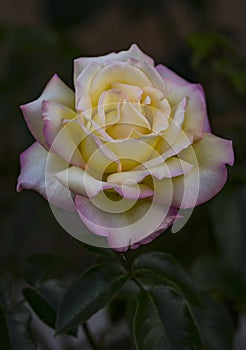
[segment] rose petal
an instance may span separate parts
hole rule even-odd
[[[180,85],[183,85],[190,84],[189,82],[180,76],[175,73],[175,72],[171,70],[167,67],[161,64],[160,64],[155,67],[155,68],[161,76],[164,79],[168,79]]]
[[[113,189],[123,197],[129,199],[137,199],[142,198],[149,197],[153,195],[153,191],[144,185],[140,185],[127,181],[120,185],[106,182],[98,180],[91,176],[84,170],[80,168],[74,166],[55,174],[56,178],[65,186],[75,193],[89,198],[92,198],[96,196],[101,192],[108,189]]]
[[[164,93],[165,97],[166,95],[166,86],[165,82],[157,70],[151,65],[145,62],[136,61],[134,59],[130,61],[131,64],[141,70],[148,78],[151,82],[152,84],[148,86],[152,86],[157,89]]]
[[[192,131],[195,140],[201,139],[203,132],[205,123],[207,116],[206,105],[204,95],[202,88],[200,84],[194,84],[187,82],[183,79],[178,77],[175,73],[169,73],[167,68],[160,65],[156,67],[156,68],[159,73],[165,81],[167,92],[167,98],[169,102],[174,106],[178,103],[185,97],[187,97],[187,107],[185,116],[184,127],[184,131]]]
[[[133,203],[133,207],[121,213],[111,213],[95,205],[87,198],[80,196],[76,196],[75,201],[78,212],[83,223],[93,232],[99,235],[108,237],[108,244],[114,249],[125,248],[122,250],[127,250],[129,246],[144,239],[162,226],[168,216],[169,208],[161,206],[153,202],[146,199],[143,199]],[[117,202],[115,202],[115,206],[117,206]]]
[[[106,66],[99,71],[96,75],[92,81],[91,86],[89,91],[91,98],[93,107],[95,106],[102,92],[108,89],[112,83],[117,82],[126,84],[135,85],[141,88],[148,86],[152,86],[151,82],[145,74],[141,70],[122,62],[117,63],[113,63]]]
[[[140,88],[140,87],[127,84],[119,83],[120,82],[115,82],[111,84],[112,88],[115,88],[121,91],[124,95],[128,97],[130,101],[135,102],[139,102],[141,99],[143,93],[143,89]]]
[[[179,155],[180,152],[185,149],[191,145],[193,140],[191,136],[181,131],[173,145],[170,146],[166,151],[161,154],[157,153],[152,155],[154,156],[149,160],[136,167],[134,170],[142,170],[152,168],[158,166],[168,159],[169,158],[174,156]]]
[[[134,167],[139,165],[148,160],[152,157],[158,155],[155,149],[160,139],[159,135],[151,134],[149,135],[144,135],[141,137],[134,139],[125,139],[113,140],[105,143],[105,146],[111,150],[120,160],[122,167],[122,171],[130,170]]]
[[[120,104],[120,118],[119,125],[120,123],[123,129],[125,125],[125,135],[126,137],[129,133],[129,128],[138,130],[147,129],[151,130],[151,128],[150,124],[143,114],[138,111],[138,104],[133,103],[129,102],[124,102]],[[118,136],[117,138],[121,138],[123,136],[119,135]]]
[[[76,81],[78,76],[89,63],[94,62],[102,66],[107,62],[110,61],[120,61],[125,62],[129,59],[133,58],[136,60],[146,62],[153,66],[154,62],[152,58],[143,53],[136,44],[133,44],[130,48],[129,50],[123,51],[116,53],[110,53],[106,55],[98,57],[85,57],[79,58],[74,61],[74,80]]]
[[[174,157],[172,157],[162,164],[156,167],[150,168],[143,170],[135,170],[124,172],[120,172],[112,174],[107,177],[107,182],[118,184],[122,184],[127,180],[133,180],[138,183],[142,181],[146,176],[153,176],[160,180],[164,178],[171,178],[182,175],[186,174],[190,171],[193,166],[189,163],[184,161],[181,159]]]
[[[165,205],[165,191],[169,190],[170,185],[173,187],[173,195],[172,206],[184,208],[192,208],[209,200],[217,194],[223,187],[227,178],[227,173],[226,164],[233,165],[234,158],[231,140],[230,141],[223,139],[209,133],[205,133],[203,139],[193,144],[179,154],[180,157],[194,166],[187,175],[175,178],[171,180],[165,179],[157,182],[157,187],[155,190],[162,194],[162,201]]]
[[[88,114],[91,107],[91,102],[88,95],[89,90],[93,79],[96,75],[101,69],[101,68],[97,63],[93,62],[89,63],[77,78],[74,84],[75,85],[76,97],[76,106],[77,110],[81,110],[86,113]]]
[[[165,131],[160,134],[162,135],[162,139],[159,145],[158,149],[159,153],[163,153],[167,151],[176,141],[180,133],[185,133],[185,132],[182,128],[182,127],[184,123],[186,110],[187,105],[186,98],[183,98],[179,103],[174,110],[172,117],[173,118],[169,118],[168,123],[168,128],[164,130]]]
[[[45,100],[52,100],[59,103],[63,104],[72,109],[74,108],[74,92],[66,85],[62,81],[57,75],[54,75],[48,83],[43,91],[41,95],[38,99],[34,101],[21,106],[20,107],[23,113],[26,122],[32,134],[37,141],[47,149],[49,148],[45,140],[43,133],[42,107],[42,102]]]
[[[93,169],[97,172],[100,179],[102,178],[104,172],[116,172],[121,170],[121,165],[119,157],[105,144],[98,137],[92,133],[88,132],[86,136],[82,139],[80,147],[81,152],[82,156],[86,163],[87,167]]]
[[[71,121],[78,116],[74,111],[64,106],[53,101],[43,101],[42,105],[44,126],[44,133],[45,139],[51,151],[55,152],[69,163],[79,166],[83,166],[84,164],[81,154],[78,150],[77,147],[81,141],[80,139],[76,140],[75,136],[78,134],[78,130],[74,134],[72,127],[72,123],[67,122],[70,120]],[[82,138],[82,131],[79,137]],[[64,126],[64,121],[67,123]]]
[[[175,208],[170,208],[167,217],[160,226],[157,231],[156,231],[149,235],[145,238],[138,242],[131,245],[130,248],[133,249],[138,249],[140,246],[145,245],[150,243],[155,239],[161,235],[164,231],[166,231],[168,227],[169,227],[174,223],[181,218],[181,216],[177,214],[177,209]]]
[[[70,191],[65,187],[54,177],[54,173],[68,167],[67,163],[59,157],[54,154],[49,153],[37,142],[36,142],[20,155],[21,172],[18,178],[17,189],[18,193],[24,189],[32,189],[38,192],[53,205],[69,211],[74,211],[74,203]]]

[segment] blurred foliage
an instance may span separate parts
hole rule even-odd
[[[202,34],[194,33],[188,38],[188,42],[192,50],[192,63],[194,67],[204,79],[211,79],[212,77],[219,78],[225,78],[235,92],[243,96],[246,96],[246,66],[244,61],[235,48],[231,39],[224,35],[216,33]]]
[[[204,350],[233,349],[233,338],[238,330],[238,322],[246,307],[246,277],[245,238],[246,130],[245,115],[246,71],[245,58],[241,53],[240,40],[232,30],[212,21],[207,0],[179,0],[180,12],[175,10],[175,3],[163,0],[106,1],[94,0],[48,1],[42,2],[41,25],[22,25],[5,23],[0,26],[0,60],[1,64],[0,81],[1,128],[0,135],[2,144],[0,149],[2,185],[0,263],[0,298],[0,343],[2,349],[36,349],[35,336],[41,343],[42,335],[36,326],[31,327],[31,319],[37,317],[53,329],[57,322],[57,311],[64,329],[75,338],[77,326],[92,315],[86,308],[86,302],[93,303],[90,291],[83,288],[85,273],[78,277],[78,273],[97,259],[96,269],[102,270],[100,283],[86,274],[94,288],[103,295],[102,302],[96,302],[93,312],[109,304],[109,327],[94,338],[106,349],[134,349],[134,343],[141,349],[143,339],[138,338],[139,326],[138,320],[148,315],[149,308],[136,311],[137,299],[139,306],[146,297],[151,308],[158,295],[169,294],[174,308],[181,305],[183,312],[188,304],[190,312],[185,312],[187,322],[182,325],[183,329],[195,332],[190,315],[191,311],[203,342]],[[15,185],[18,172],[18,156],[32,141],[19,110],[18,106],[36,98],[53,74],[57,72],[68,85],[72,86],[72,62],[75,57],[87,55],[92,51],[97,52],[98,41],[94,38],[86,41],[78,32],[84,34],[100,20],[104,20],[110,37],[114,29],[107,14],[115,6],[120,8],[126,27],[134,22],[137,28],[140,19],[147,22],[148,16],[153,16],[160,37],[151,37],[151,27],[143,27],[141,40],[132,33],[125,31],[116,34],[124,50],[130,42],[139,41],[140,47],[152,56],[151,48],[159,47],[157,61],[169,66],[187,79],[200,82],[205,88],[211,124],[215,133],[233,140],[236,156],[236,165],[229,170],[229,182],[224,190],[212,201],[195,209],[191,218],[179,234],[165,233],[149,245],[121,256],[79,244],[60,228],[53,217],[46,202],[35,193],[16,194]],[[112,276],[105,268],[113,258],[115,264],[123,263],[124,271],[120,285],[112,283]],[[82,339],[78,330],[78,342],[74,345],[68,341],[63,344],[66,350],[87,349],[88,342]],[[78,297],[83,289],[83,299],[76,313],[66,299],[70,292],[74,299]],[[151,318],[152,330],[159,324],[166,325],[165,313]],[[152,345],[151,328],[147,327],[145,335]],[[70,325],[66,324],[67,314],[74,315]],[[165,337],[161,329],[157,327],[155,335]],[[180,13],[189,13],[188,20],[180,17]],[[187,31],[187,35],[180,30],[180,23]],[[109,283],[110,289],[107,295],[104,290]],[[164,310],[169,306],[161,304],[159,309]],[[180,321],[173,319],[174,328]],[[110,41],[105,36],[105,46]],[[148,288],[146,295],[141,288]],[[131,336],[132,327],[136,336]],[[112,43],[111,51],[116,51]]]

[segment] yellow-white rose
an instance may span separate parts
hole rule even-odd
[[[192,208],[208,200],[221,190],[226,181],[227,175],[226,164],[233,165],[233,153],[231,141],[220,138],[211,133],[207,116],[204,94],[200,85],[189,83],[164,66],[155,66],[153,60],[142,52],[135,44],[129,50],[98,57],[76,59],[74,63],[74,82],[75,92],[65,85],[57,75],[52,78],[38,99],[21,107],[27,124],[36,140],[34,144],[21,155],[21,173],[18,179],[17,190],[34,189],[43,195],[54,206],[78,213],[81,220],[92,233],[105,237],[112,248],[126,250],[129,246],[135,248],[152,240],[179,218],[179,209]]]

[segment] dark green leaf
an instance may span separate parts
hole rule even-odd
[[[6,313],[5,316],[8,333],[11,345],[11,350],[32,350],[36,349],[36,346],[32,336],[30,325],[31,325],[31,317],[30,313],[27,308],[22,305],[18,305]]]
[[[198,298],[195,292],[195,289],[192,285],[190,278],[188,274],[179,264],[173,257],[167,254],[160,252],[152,252],[140,256],[135,259],[132,265],[132,270],[138,275],[145,275],[154,278],[158,277],[168,284],[180,290],[185,294],[186,298],[195,303],[199,302]]]
[[[206,350],[217,350],[221,349],[225,350],[229,350],[233,349],[233,337],[234,329],[232,321],[230,316],[227,310],[223,306],[207,296],[203,296],[203,300],[204,308],[197,308],[193,307],[192,310],[200,330],[201,334]]]
[[[218,258],[213,256],[204,256],[197,261],[193,266],[192,270],[192,274],[195,282],[197,286],[206,292],[211,292],[219,294],[223,296],[232,298],[241,303],[246,303],[246,282],[242,280],[241,276],[240,276],[228,266],[225,262]]]
[[[38,285],[42,282],[49,278],[51,276],[52,276],[63,267],[64,267],[66,259],[63,257],[58,255],[38,254],[32,256],[28,258],[28,262],[25,275],[26,275],[26,280],[30,285],[34,286]]]
[[[60,303],[65,293],[66,289],[66,287],[63,281],[52,279],[53,280],[48,280],[44,282],[39,286],[38,291],[54,310],[57,311]]]
[[[55,328],[56,313],[55,312],[49,304],[43,298],[37,291],[31,288],[26,288],[23,290],[23,294],[25,298],[28,302],[30,306],[41,320],[49,326],[53,328]]]
[[[114,324],[124,318],[126,311],[127,300],[124,298],[114,298],[110,303],[108,309],[109,315],[111,320]]]
[[[139,294],[134,323],[134,339],[137,350],[158,350],[162,349],[169,350],[198,350],[202,349],[202,342],[196,325],[186,301],[176,291],[169,287],[157,286],[148,291],[141,290]]]
[[[41,320],[49,326],[54,329],[56,320],[56,314],[59,305],[64,295],[66,290],[63,282],[58,280],[48,280],[39,285],[38,289],[30,288],[25,288],[22,293],[32,309]],[[67,334],[75,336],[77,335],[77,331],[78,330],[74,329],[70,331]]]
[[[112,300],[115,295],[127,280],[127,275],[123,272],[121,268],[116,265],[106,263],[101,265],[96,265],[86,271],[79,276],[79,278],[72,282],[63,299],[58,312],[56,326],[57,333],[65,332],[69,329],[82,323],[89,319],[92,315],[105,306],[108,302]]]

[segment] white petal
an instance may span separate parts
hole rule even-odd
[[[73,211],[74,207],[73,199],[70,191],[57,180],[54,175],[58,171],[60,171],[68,167],[67,163],[59,157],[54,154],[49,153],[40,145],[36,142],[24,152],[20,155],[21,171],[18,180],[17,191],[20,191],[24,189],[32,189],[38,192],[53,205],[66,210]]]
[[[140,50],[136,44],[133,44],[130,48],[129,50],[123,51],[117,53],[113,52],[103,56],[95,57],[85,57],[79,58],[74,61],[74,80],[76,81],[78,76],[86,66],[87,65],[92,62],[96,62],[98,64],[102,66],[107,62],[112,61],[119,61],[126,62],[127,60],[132,58],[139,61],[143,61],[148,63],[153,66],[154,64],[153,59],[148,56]]]

